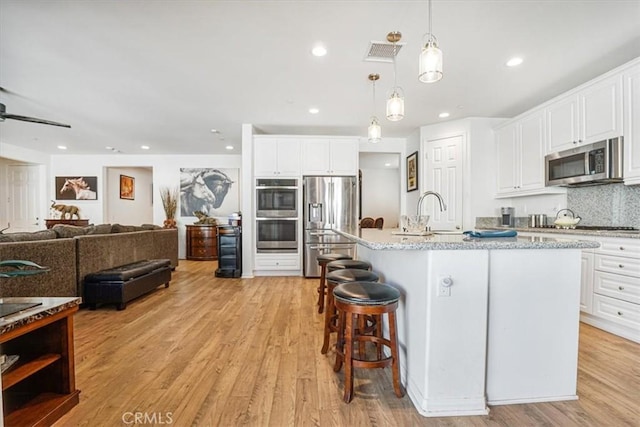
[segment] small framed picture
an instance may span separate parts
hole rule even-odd
[[[406,162],[407,186],[407,192],[414,191],[418,189],[418,176],[417,178],[418,170],[418,152],[416,151],[407,157]]]
[[[128,176],[124,175],[120,175],[120,199],[133,200],[135,199],[135,178]]]

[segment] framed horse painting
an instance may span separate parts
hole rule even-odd
[[[135,199],[135,178],[128,176],[124,175],[120,175],[120,199],[133,200]]]
[[[97,177],[69,176],[65,176],[61,177],[55,177],[56,192],[55,190],[56,200],[97,200]]]

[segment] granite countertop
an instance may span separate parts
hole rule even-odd
[[[0,335],[41,319],[55,314],[70,308],[77,306],[81,303],[81,298],[75,297],[6,297],[0,299],[0,304],[37,303],[42,303],[40,305],[12,314],[0,318]]]
[[[470,238],[462,234],[436,234],[424,236],[397,235],[392,233],[401,231],[397,229],[361,229],[357,230],[334,230],[338,233],[366,247],[376,250],[485,250],[516,249],[546,249],[595,248],[599,246],[597,242],[574,239],[558,238],[548,238],[539,236],[525,237],[520,236],[508,238]]]
[[[640,239],[640,231],[602,231],[579,229],[569,229],[547,228],[517,227],[515,228],[509,228],[521,232],[545,233],[554,234],[585,236],[608,237],[622,238]],[[493,230],[503,230],[506,228],[500,227],[479,227],[476,229]]]

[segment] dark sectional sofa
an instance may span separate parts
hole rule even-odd
[[[0,297],[24,297],[83,296],[84,279],[87,274],[147,259],[169,259],[173,270],[178,266],[178,229],[163,229],[153,225],[131,226],[103,224],[95,226],[79,227],[57,224],[52,230],[44,230],[31,233],[12,233],[0,234],[0,260],[28,260],[51,269],[45,274],[0,279]]]

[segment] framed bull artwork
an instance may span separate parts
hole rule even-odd
[[[195,217],[194,212],[199,211],[210,217],[225,217],[239,210],[239,169],[188,168],[180,168],[180,217]]]

